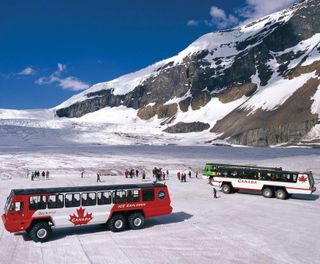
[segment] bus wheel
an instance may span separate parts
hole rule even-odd
[[[263,196],[266,198],[270,198],[274,197],[274,193],[272,188],[267,187],[263,189],[262,192]]]
[[[276,197],[276,198],[284,200],[288,198],[287,192],[283,189],[277,189],[275,193]]]
[[[40,222],[31,227],[31,228],[28,233],[31,239],[36,242],[46,242],[51,237],[52,233],[52,232],[51,228],[48,223],[44,222]]]
[[[128,219],[129,225],[131,229],[135,230],[140,229],[143,227],[144,223],[144,216],[140,213],[134,213],[132,214],[128,217]]]
[[[126,226],[126,221],[125,217],[121,214],[115,214],[108,222],[108,228],[113,232],[121,232],[121,231],[125,230]]]
[[[226,194],[230,194],[232,190],[231,185],[227,183],[223,183],[225,184],[222,184],[221,188],[222,192]]]

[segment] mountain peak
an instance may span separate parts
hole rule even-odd
[[[320,0],[315,0],[301,1],[290,8],[267,16],[245,25],[241,25],[232,29],[209,33],[200,37],[177,55],[154,64],[137,72],[128,74],[111,81],[97,84],[55,108],[57,115],[61,117],[79,117],[106,107],[127,107],[136,111],[137,117],[147,123],[151,121],[159,124],[161,130],[171,133],[178,132],[199,132],[211,134],[213,139],[226,139],[233,143],[255,145],[271,145],[289,142],[299,142],[308,136],[309,132],[316,127],[319,119],[319,99],[320,23],[317,18],[320,14]]]

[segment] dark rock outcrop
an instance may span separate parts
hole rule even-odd
[[[256,91],[257,87],[257,85],[256,84],[249,83],[239,86],[235,86],[225,90],[220,93],[218,97],[221,102],[224,103],[228,103],[241,98],[241,97],[245,95],[245,96],[249,97]]]
[[[177,105],[175,102],[174,104],[162,105],[158,107],[157,112],[158,118],[162,119],[163,118],[169,118],[173,116],[177,113]]]
[[[167,128],[164,130],[162,131],[169,133],[185,133],[196,132],[200,132],[206,130],[210,128],[210,126],[208,123],[198,122],[186,123],[180,122],[176,124]]]

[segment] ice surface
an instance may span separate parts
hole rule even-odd
[[[319,149],[272,149],[216,147],[142,146],[101,146],[79,145],[71,147],[25,147],[6,149],[0,149],[0,209],[4,205],[6,197],[12,188],[60,186],[95,185],[95,172],[101,172],[103,184],[143,182],[139,179],[125,179],[122,174],[125,168],[145,168],[148,175],[146,182],[151,182],[150,171],[155,165],[170,170],[169,180],[167,180],[174,210],[172,215],[146,220],[145,228],[137,231],[130,230],[120,233],[112,233],[101,226],[81,227],[72,229],[56,229],[52,240],[43,244],[33,242],[23,233],[14,235],[5,231],[0,223],[0,259],[2,264],[21,263],[166,263],[302,263],[318,263],[320,256],[320,210],[319,190],[313,196],[294,196],[288,200],[266,199],[261,196],[241,193],[229,195],[218,193],[218,199],[214,200],[212,196],[212,189],[205,179],[195,179],[194,175],[186,184],[178,182],[175,175],[178,170],[200,171],[206,162],[226,162],[255,165],[280,166],[290,169],[314,170],[318,190],[320,173]],[[51,173],[51,179],[31,182],[27,177],[27,171],[49,169]],[[85,170],[84,179],[79,178],[81,169]]]

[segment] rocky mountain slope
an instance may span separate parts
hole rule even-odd
[[[129,74],[108,82],[98,84],[71,98],[54,109],[58,117],[77,118],[104,108],[119,108],[126,107],[134,110],[138,119],[144,121],[145,125],[158,123],[158,129],[166,133],[198,133],[214,140],[225,140],[233,144],[264,146],[281,144],[320,143],[320,125],[319,121],[320,107],[320,19],[320,0],[302,1],[290,8],[270,15],[252,23],[232,29],[207,34],[201,37],[176,56],[159,62],[135,73]]]

